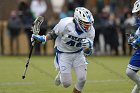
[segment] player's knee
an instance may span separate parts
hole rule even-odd
[[[126,74],[129,78],[130,77],[134,75],[134,71],[128,68],[126,70]]]
[[[83,84],[86,82],[86,77],[83,76],[83,77],[78,78],[78,81]]]
[[[126,71],[126,75],[129,76],[132,74],[127,70]]]
[[[85,84],[86,80],[86,78],[84,77],[79,77],[76,85],[76,88],[81,91],[83,88]]]
[[[63,87],[66,88],[70,86],[71,84],[71,82],[69,81],[65,82],[62,82]]]

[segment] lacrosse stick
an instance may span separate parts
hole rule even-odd
[[[33,23],[32,30],[30,30],[34,33],[32,34],[38,35],[40,31],[40,27],[42,23],[44,20],[45,19],[41,16],[37,17]],[[28,60],[27,58],[25,69],[22,77],[23,80],[25,77],[26,73],[30,60],[32,53],[33,48],[35,44],[35,42],[33,40],[32,45],[28,56]]]

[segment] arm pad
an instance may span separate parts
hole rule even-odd
[[[54,30],[52,30],[46,34],[48,35],[50,40],[52,39],[56,39],[57,35],[56,35]]]

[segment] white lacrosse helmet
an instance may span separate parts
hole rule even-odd
[[[134,4],[132,11],[132,13],[136,13],[136,12],[140,11],[140,0],[137,0]]]
[[[84,32],[88,32],[86,31],[90,30],[91,27],[94,22],[94,20],[91,12],[87,9],[83,7],[77,7],[75,10],[74,15],[74,19],[76,22],[76,23],[80,29]]]

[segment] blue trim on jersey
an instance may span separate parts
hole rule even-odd
[[[79,30],[77,26],[76,31],[78,35],[80,35],[84,32],[80,30]]]
[[[136,23],[137,27],[140,27],[140,18],[136,17]]]
[[[75,29],[78,35],[81,35],[83,32],[84,34],[84,32],[78,29],[78,25],[75,21],[74,19],[73,21],[75,25]]]

